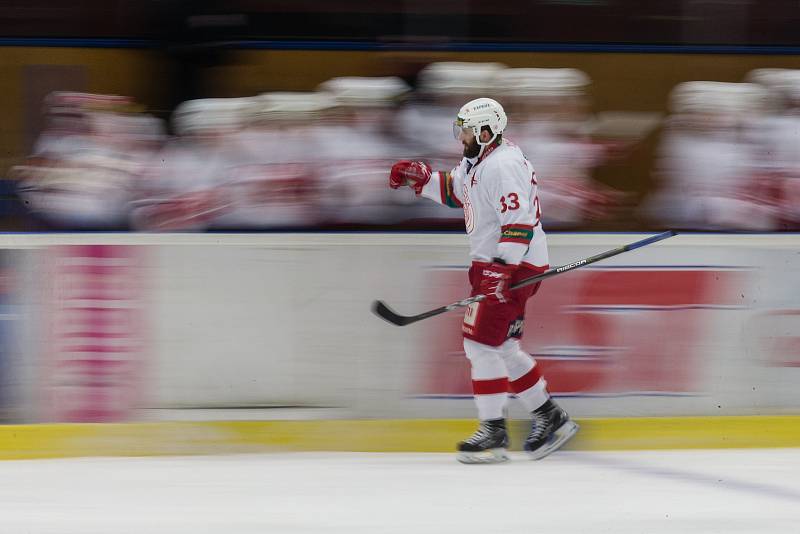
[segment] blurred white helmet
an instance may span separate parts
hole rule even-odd
[[[745,81],[751,83],[756,83],[771,88],[779,84],[783,75],[790,69],[774,68],[760,68],[749,71],[745,77]]]
[[[778,111],[785,107],[791,107],[800,101],[800,70],[790,69],[767,68],[753,70],[749,72],[746,78],[748,82],[760,84],[769,90],[773,101],[773,109]]]
[[[318,118],[325,112],[337,106],[336,98],[330,94],[319,92],[271,92],[259,95],[257,105],[254,111],[256,120],[265,120],[304,121]]]
[[[587,74],[579,70],[571,68],[510,68],[498,72],[493,82],[496,90],[501,94],[512,96],[529,97],[550,97],[583,96],[591,81]]]
[[[457,118],[453,126],[454,138],[459,139],[462,132],[468,130],[474,135],[479,145],[487,145],[492,143],[498,135],[502,134],[507,125],[507,116],[501,105],[495,100],[488,98],[479,98],[469,102],[462,106],[458,113]],[[493,135],[491,139],[485,143],[480,142],[480,136],[481,128],[485,126],[489,127]]]
[[[324,82],[318,87],[319,91],[332,95],[339,105],[349,107],[391,107],[399,101],[410,91],[410,87],[400,78],[396,77],[337,77]]]
[[[223,132],[235,130],[243,126],[248,118],[247,110],[252,106],[253,98],[210,98],[185,101],[178,106],[174,111],[171,119],[175,132],[180,135],[208,132]]]
[[[442,96],[449,96],[453,95],[468,96],[484,93],[491,88],[492,82],[498,72],[506,68],[503,64],[495,63],[443,62],[437,62],[427,65],[418,75],[418,85],[421,92],[426,94]]]
[[[760,85],[749,83],[736,83],[709,81],[691,81],[678,84],[672,91],[670,107],[674,113],[700,114],[709,112],[720,113],[762,112],[765,108],[767,97],[767,91]]]

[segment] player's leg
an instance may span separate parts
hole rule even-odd
[[[545,378],[541,375],[534,359],[529,355],[520,349],[518,339],[510,339],[503,346],[503,356],[509,376],[509,385],[511,390],[531,414],[531,429],[522,446],[533,459],[540,459],[561,447],[577,432],[578,426],[560,406],[550,397]]]
[[[457,445],[459,461],[466,463],[482,463],[503,461],[507,459],[506,451],[508,443],[504,410],[508,400],[508,377],[504,362],[498,347],[505,340],[507,320],[505,318],[510,312],[508,304],[489,306],[484,303],[475,303],[467,308],[462,327],[465,353],[470,362],[474,399],[478,410],[479,428],[474,434]],[[480,267],[473,265],[469,272],[474,295],[480,285]]]
[[[518,338],[510,338],[501,347],[501,355],[508,373],[510,391],[514,393],[526,409],[531,412],[543,405],[550,397],[547,388],[547,383],[535,361],[530,355],[521,350]]]
[[[502,345],[502,356],[508,372],[510,389],[531,414],[531,429],[522,446],[532,459],[540,459],[557,450],[567,442],[578,431],[578,426],[561,407],[557,405],[548,392],[546,379],[542,375],[534,359],[520,348],[519,340],[523,335],[524,314],[527,300],[538,292],[539,284],[535,284],[527,291],[523,289],[516,292],[514,302],[518,316],[509,331],[510,338]],[[537,274],[526,272],[520,272],[516,275],[521,278]]]
[[[458,460],[464,463],[485,463],[498,462],[507,460],[508,435],[506,430],[505,409],[508,398],[508,379],[503,361],[496,347],[491,347],[465,338],[464,343],[465,353],[471,364],[471,374],[474,399],[478,411],[479,427],[474,434],[457,445],[459,453]]]

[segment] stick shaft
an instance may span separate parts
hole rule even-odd
[[[561,274],[620,254],[629,251],[651,244],[676,235],[675,231],[667,231],[656,235],[571,263],[549,269],[541,274],[521,280],[512,286],[513,290],[536,283],[553,276]],[[431,317],[484,300],[486,295],[476,295],[414,316],[403,316],[391,310],[385,303],[379,301],[373,302],[373,311],[382,318],[394,324],[402,326]]]
[[[657,235],[601,253],[579,261],[550,269],[539,275],[519,281],[511,287],[512,290],[527,286],[555,275],[570,271],[620,254],[629,251],[657,242],[675,235],[675,231],[667,231]]]

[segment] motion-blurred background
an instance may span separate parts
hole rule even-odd
[[[444,170],[456,165],[461,151],[449,128],[459,105],[476,96],[492,96],[505,105],[511,118],[507,136],[523,148],[540,177],[545,228],[580,230],[639,230],[656,229],[781,231],[800,229],[800,37],[796,29],[800,16],[796,2],[787,0],[677,0],[665,3],[624,0],[510,0],[497,5],[474,1],[181,1],[177,0],[51,2],[3,1],[0,8],[1,88],[0,167],[3,179],[2,228],[14,230],[95,230],[458,229],[464,226],[457,211],[440,210],[385,188],[387,170],[395,159],[419,157]]]
[[[584,426],[582,441],[611,447],[781,445],[800,444],[795,420],[780,420],[771,432],[748,419],[737,438],[721,430],[711,438],[691,426],[685,433],[615,434],[605,420],[592,427],[584,417],[796,415],[800,406],[800,255],[800,87],[800,9],[796,0],[506,0],[502,2],[399,0],[276,1],[86,0],[74,2],[3,0],[0,8],[0,231],[0,258],[0,418],[9,422],[98,422],[191,419],[465,418],[461,426],[400,427],[363,445],[354,427],[332,440],[328,427],[289,427],[277,433],[246,428],[173,429],[153,451],[206,451],[232,444],[365,450],[449,450],[474,417],[457,313],[401,330],[369,314],[370,301],[380,297],[407,314],[461,299],[468,291],[462,214],[387,188],[389,167],[397,159],[420,158],[445,171],[457,164],[461,150],[450,129],[459,106],[477,96],[499,99],[509,113],[508,137],[522,147],[537,171],[543,218],[555,266],[642,238],[621,233],[681,229],[678,237],[548,281],[529,305],[524,346],[542,366],[553,393]],[[87,453],[58,432],[28,443],[0,439],[3,455]],[[141,434],[97,438],[114,451],[151,451]],[[720,429],[704,418],[702,429]]]

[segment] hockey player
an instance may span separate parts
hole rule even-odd
[[[506,450],[509,443],[504,412],[510,389],[532,414],[532,428],[523,446],[533,459],[540,459],[562,446],[578,429],[567,413],[550,398],[545,381],[531,356],[520,349],[526,300],[538,291],[539,284],[511,291],[509,287],[519,280],[544,272],[549,265],[546,237],[540,222],[541,215],[534,170],[519,148],[501,136],[508,121],[501,104],[489,98],[478,98],[467,103],[460,109],[453,127],[454,135],[463,145],[463,160],[451,172],[433,172],[427,163],[416,161],[399,161],[391,169],[389,184],[394,189],[404,185],[411,187],[417,194],[451,207],[463,207],[472,263],[469,273],[472,295],[483,294],[487,298],[467,308],[463,322],[464,350],[470,362],[474,397],[480,422],[479,428],[472,436],[458,444],[458,460],[464,463],[490,463],[508,460]]]

